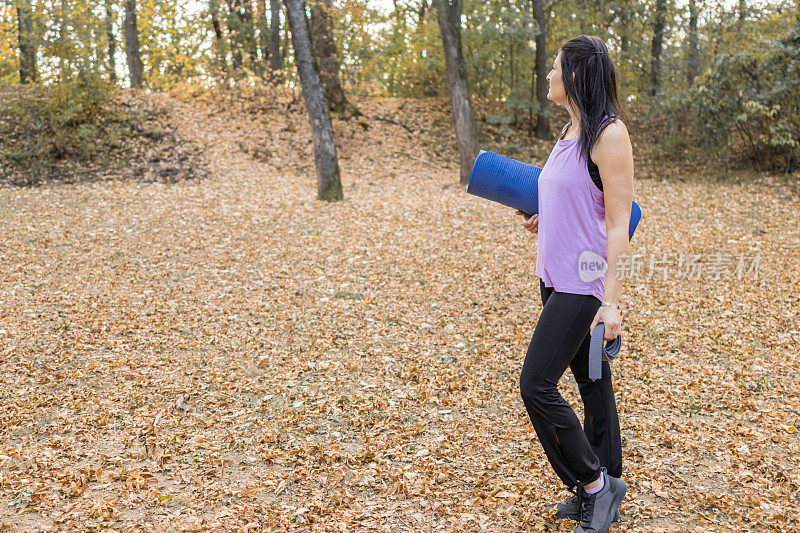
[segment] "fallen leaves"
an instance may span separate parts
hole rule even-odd
[[[304,113],[277,108],[257,118],[175,101],[175,124],[203,145],[214,174],[209,179],[171,184],[128,182],[1,190],[0,217],[9,234],[0,249],[0,375],[4,383],[0,413],[0,523],[39,522],[30,528],[216,531],[568,531],[544,506],[563,496],[518,397],[518,374],[541,306],[534,271],[536,240],[515,225],[513,213],[465,195],[452,164],[419,149],[429,121],[446,123],[445,102],[389,100],[364,102],[364,112],[402,118],[412,131],[384,120],[364,129],[340,120],[337,125],[346,201],[334,205],[315,202],[313,160]],[[663,249],[763,253],[763,279],[631,281],[623,290],[623,353],[613,368],[624,443],[624,475],[630,487],[616,531],[790,531],[799,528],[800,450],[796,369],[798,364],[798,212],[770,176],[738,184],[637,180],[637,200],[647,211],[633,244],[643,254]],[[243,154],[237,143],[261,140],[269,150],[260,162]],[[562,381],[563,394],[581,416],[580,393],[568,372]],[[545,141],[530,149],[546,153]]]

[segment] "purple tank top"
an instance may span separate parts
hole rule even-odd
[[[539,218],[536,275],[543,280],[546,287],[552,287],[559,292],[592,295],[602,301],[605,292],[606,278],[607,239],[605,217],[604,193],[596,187],[589,173],[586,160],[580,156],[579,138],[569,139],[558,138],[538,178],[538,200]]]

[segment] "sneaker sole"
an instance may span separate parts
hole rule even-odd
[[[560,515],[556,512],[555,519],[567,519],[575,521],[579,521],[580,519],[579,515],[575,514],[564,514]],[[612,523],[618,522],[619,518],[619,510],[616,508],[614,516],[612,519]],[[554,506],[551,508],[555,508]]]

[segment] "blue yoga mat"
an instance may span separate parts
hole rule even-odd
[[[538,214],[538,179],[542,169],[537,166],[524,163],[501,155],[494,152],[481,150],[472,168],[467,187],[468,193],[511,207],[529,215]],[[629,240],[631,239],[642,216],[642,210],[637,203],[633,201],[631,211],[629,229]]]

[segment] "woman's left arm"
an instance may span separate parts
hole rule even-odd
[[[634,168],[632,148],[627,129],[621,121],[617,120],[606,127],[595,144],[591,158],[597,166],[603,184],[607,241],[607,261],[606,286],[603,301],[619,304],[622,288],[622,278],[616,274],[620,255],[626,254],[629,246],[629,232],[630,215],[633,198],[633,188]],[[621,317],[618,307],[602,306],[598,311],[591,326],[591,332],[597,323],[602,322],[606,325],[604,340],[611,340],[621,333]]]

